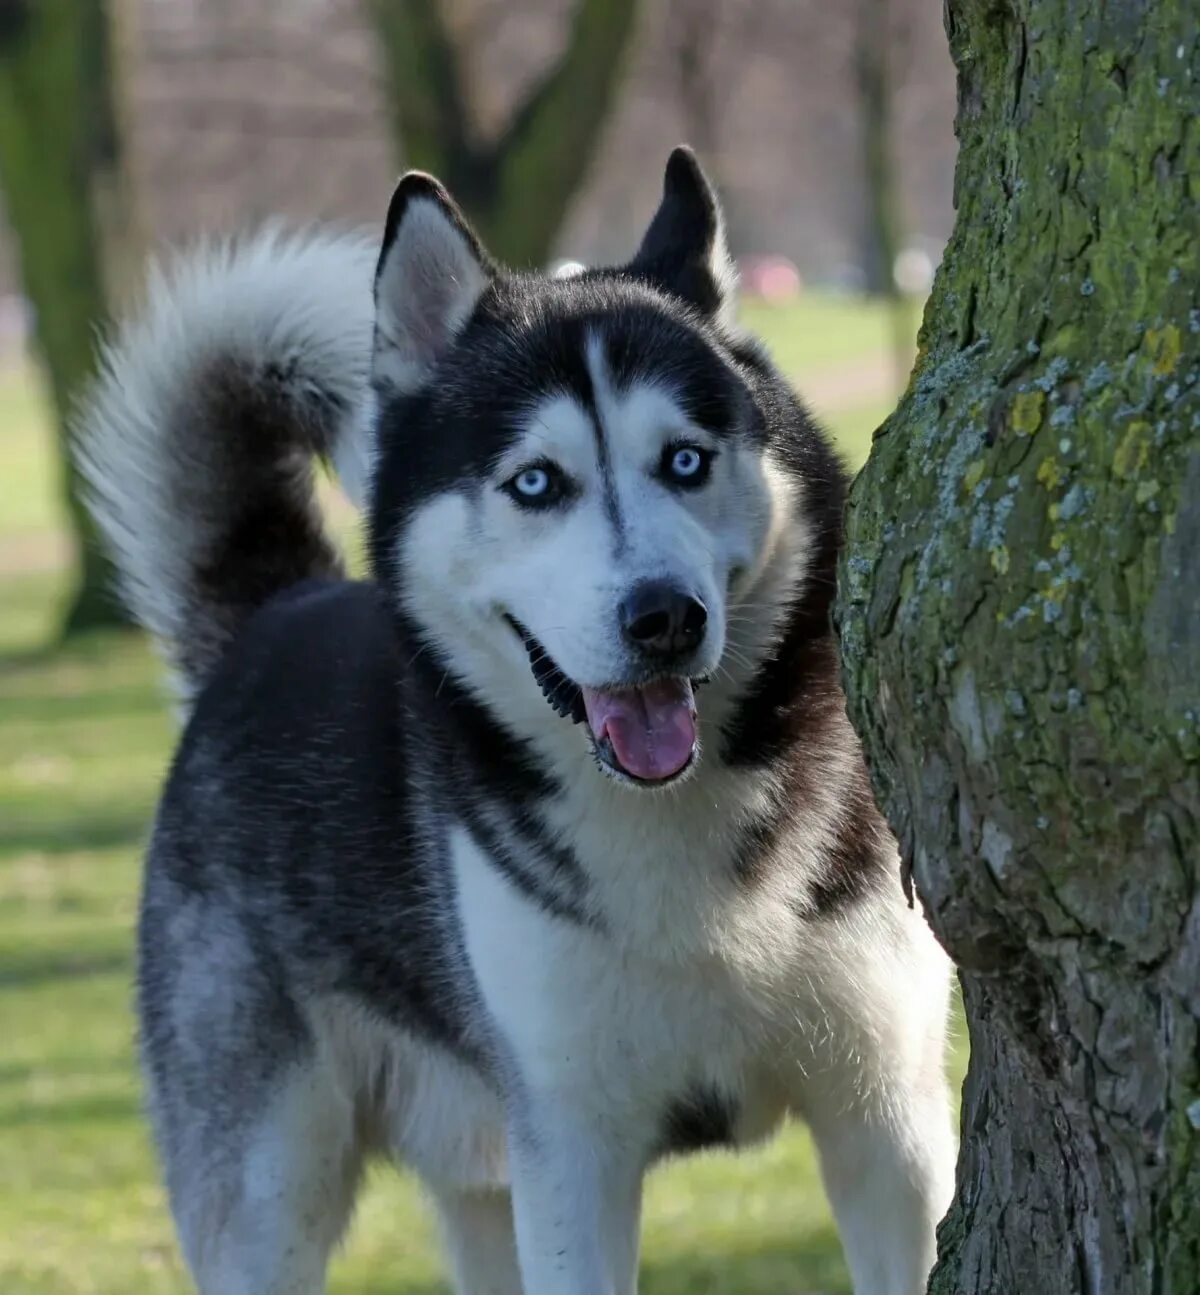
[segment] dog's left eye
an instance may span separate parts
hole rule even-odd
[[[701,486],[708,478],[715,452],[696,445],[686,444],[673,444],[664,449],[660,473],[663,479],[669,483],[688,488]]]

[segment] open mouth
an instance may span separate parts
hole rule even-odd
[[[559,669],[540,642],[513,617],[505,616],[526,649],[533,675],[550,706],[562,717],[588,726],[596,756],[607,770],[639,784],[662,786],[683,775],[693,763],[697,748],[696,712],[693,681],[685,677],[663,677],[640,685],[593,688],[577,684]]]

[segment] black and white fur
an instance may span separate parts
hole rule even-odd
[[[627,1295],[635,1290],[642,1176],[660,1156],[759,1140],[793,1114],[811,1126],[858,1295],[914,1295],[923,1289],[952,1182],[953,1145],[942,1066],[948,980],[945,958],[900,891],[894,846],[876,810],[842,700],[829,618],[846,474],[761,348],[733,328],[733,285],[717,201],[692,155],[681,148],[669,160],[662,203],[630,264],[556,279],[497,268],[441,186],[423,174],[405,176],[392,201],[375,275],[359,242],[323,234],[266,237],[188,261],[154,283],[145,315],[118,335],[79,429],[98,518],[114,545],[132,607],[163,642],[191,708],[149,845],[140,931],[139,1010],[151,1109],[184,1253],[205,1295],[318,1293],[368,1155],[393,1156],[419,1173],[439,1211],[456,1290],[466,1295]],[[580,718],[581,686],[643,699],[665,671],[669,690],[697,687],[696,746],[685,768],[642,786]],[[320,527],[310,480],[316,455],[369,485],[370,581],[349,582]],[[630,647],[619,609],[646,582],[684,592],[708,611],[703,636],[663,664]],[[517,497],[543,470],[565,485],[552,508]],[[700,487],[670,474],[696,454],[710,466]]]

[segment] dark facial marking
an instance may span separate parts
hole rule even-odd
[[[589,369],[585,364],[580,375],[581,395],[591,424],[596,450],[596,460],[600,475],[603,507],[613,529],[614,537],[614,553],[619,555],[625,546],[625,531],[615,484],[608,441],[597,407],[594,387]]]
[[[595,271],[573,280],[553,281],[536,276],[506,275],[493,280],[423,388],[410,392],[379,391],[378,450],[369,533],[372,565],[381,578],[388,579],[399,531],[415,507],[439,492],[487,479],[510,446],[522,437],[532,411],[551,394],[564,393],[586,411],[595,409],[595,393],[586,361],[589,337],[602,337],[609,380],[617,393],[646,381],[673,390],[688,416],[718,441],[753,429],[741,372],[701,323],[681,306],[622,271]],[[607,515],[620,517],[609,459],[610,440],[594,422],[597,459],[603,474]]]

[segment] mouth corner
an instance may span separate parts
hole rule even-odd
[[[585,723],[587,719],[582,689],[560,670],[546,650],[531,632],[510,613],[504,612],[503,617],[525,648],[533,676],[547,702],[558,715],[574,724]]]
[[[539,640],[512,614],[504,610],[502,616],[524,647],[535,682],[552,709],[561,717],[586,728],[593,756],[602,772],[620,782],[643,789],[660,789],[681,781],[693,771],[699,757],[694,690],[707,680],[680,676],[661,677],[650,680],[591,688],[578,684],[562,671]]]

